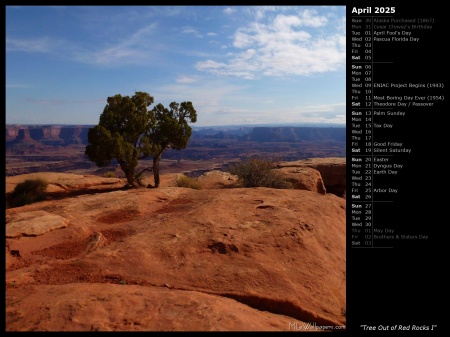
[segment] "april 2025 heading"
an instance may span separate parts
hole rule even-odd
[[[369,7],[371,6],[363,8],[353,7],[351,13],[354,14],[360,15],[363,14],[393,14],[395,13],[395,7],[374,7],[373,9],[374,9],[373,13],[372,13],[372,7]]]

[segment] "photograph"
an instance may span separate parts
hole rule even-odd
[[[420,333],[442,333],[443,323],[438,320],[435,301],[442,291],[435,280],[443,279],[442,268],[435,267],[439,244],[435,225],[445,215],[431,211],[423,191],[418,190],[426,159],[430,159],[436,139],[427,134],[437,122],[422,117],[446,110],[443,51],[434,52],[445,30],[441,10],[361,1],[281,5],[5,5],[5,299],[4,332],[294,332],[343,333],[349,336]],[[441,193],[432,185],[430,195]]]

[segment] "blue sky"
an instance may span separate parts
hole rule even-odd
[[[155,105],[162,102],[166,107],[172,102],[191,101],[197,111],[197,126],[253,124],[332,123],[345,124],[345,67],[346,55],[345,6],[238,6],[234,7],[216,6],[6,6],[6,124],[97,124],[105,106],[107,97],[118,94],[131,96],[137,91],[147,92],[155,98]]]

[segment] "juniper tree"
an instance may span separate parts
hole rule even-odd
[[[107,166],[115,158],[123,171],[129,185],[135,186],[137,182],[139,175],[135,175],[135,168],[137,167],[139,160],[146,158],[151,155],[151,145],[147,135],[149,131],[155,124],[155,119],[153,111],[147,108],[154,102],[154,98],[147,93],[141,92],[137,92],[131,97],[118,95],[108,97],[107,103],[99,120],[99,124],[88,130],[88,141],[89,145],[86,146],[85,153],[89,159],[94,162],[100,167]]]
[[[100,167],[108,166],[114,158],[116,159],[124,173],[128,183],[132,186],[139,184],[139,177],[146,170],[153,171],[155,188],[160,186],[159,167],[163,153],[168,149],[180,150],[186,148],[192,132],[189,122],[196,123],[197,115],[192,102],[170,103],[168,110],[161,103],[149,111],[148,107],[154,102],[154,98],[145,92],[137,92],[132,97],[117,95],[108,97],[106,105],[100,117],[99,124],[88,130],[88,144],[85,150],[86,156]],[[135,170],[140,160],[151,156],[153,160],[152,168],[145,168],[139,173],[135,175]]]

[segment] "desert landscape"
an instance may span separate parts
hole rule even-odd
[[[264,331],[345,329],[346,286],[345,251],[345,198],[326,192],[326,184],[316,167],[342,173],[328,178],[337,182],[345,171],[345,159],[331,158],[280,163],[279,168],[297,175],[303,189],[235,188],[235,177],[218,170],[208,172],[197,178],[202,185],[200,190],[178,187],[174,184],[177,173],[162,175],[161,188],[124,189],[122,179],[70,173],[41,172],[5,178],[7,195],[21,181],[38,177],[48,181],[47,200],[6,210],[6,331]]]
[[[234,127],[207,127],[194,129],[187,148],[181,151],[177,151],[169,149],[164,155],[161,162],[161,171],[167,173],[175,173],[188,172],[196,170],[204,172],[211,169],[226,168],[229,163],[254,156],[267,156],[280,161],[294,161],[299,159],[337,157],[346,158],[346,129],[341,127],[258,127],[236,126]],[[102,174],[103,172],[116,170],[117,165],[115,161],[109,167],[99,168],[92,162],[87,159],[84,153],[87,143],[87,133],[90,126],[78,125],[61,126],[57,125],[41,126],[25,125],[7,125],[5,148],[6,176],[11,176],[43,171]],[[140,165],[145,166],[145,161]]]
[[[143,6],[7,6],[5,140],[5,326],[6,332],[241,331],[347,331],[346,264],[346,11],[345,6]]]
[[[6,331],[343,331],[346,324],[346,168],[345,157],[334,156],[277,161],[275,170],[289,181],[292,189],[279,189],[263,187],[245,188],[238,184],[238,178],[226,170],[229,164],[246,158],[233,152],[211,152],[214,147],[198,146],[208,143],[194,142],[185,152],[209,154],[199,159],[166,157],[161,163],[161,184],[159,188],[128,188],[120,168],[113,164],[101,169],[83,158],[83,138],[68,144],[48,140],[36,139],[36,132],[20,132],[7,141],[6,198],[11,195],[17,185],[27,180],[40,179],[46,182],[45,198],[41,201],[6,209]],[[250,155],[269,153],[267,146],[290,149],[278,154],[278,158],[290,157],[298,142],[275,141],[248,145],[242,137],[234,148]],[[197,182],[201,188],[178,187],[177,180],[182,174]],[[305,141],[305,145],[320,154],[326,143],[317,140]],[[143,177],[144,185],[152,185],[152,174]],[[215,139],[213,134],[199,139]],[[229,141],[223,149],[231,149]],[[335,149],[342,145],[337,140]]]

